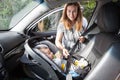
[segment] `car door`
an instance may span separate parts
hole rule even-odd
[[[1,52],[0,50],[2,56],[4,57],[4,60],[6,64],[7,69],[10,70],[14,69],[14,67],[19,63],[16,63],[20,60],[16,60],[24,53],[21,53],[25,50],[23,49],[24,47],[23,48],[24,41],[28,38],[26,36],[20,33],[11,31],[0,31],[0,43],[1,47],[0,45]]]

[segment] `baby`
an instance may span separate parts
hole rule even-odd
[[[52,60],[65,72],[66,70],[66,66],[67,60],[63,59],[63,56],[61,52],[59,51],[54,54],[47,45],[43,44],[40,44],[35,47],[35,48],[39,49],[42,53],[44,53],[48,58]],[[76,60],[75,59],[73,63],[71,63],[69,74],[70,73],[71,73],[73,77],[79,76],[79,72],[77,71],[81,71],[79,70],[88,65],[88,63],[83,59],[85,58],[81,59],[79,60],[81,61]]]
[[[39,44],[41,45],[37,45],[36,48],[40,50],[42,52],[50,59],[54,61],[57,65],[61,67],[62,70],[65,70],[65,65],[67,62],[67,61],[63,59],[63,55],[59,52],[61,51],[58,51],[54,54],[49,48],[48,46],[44,44]]]

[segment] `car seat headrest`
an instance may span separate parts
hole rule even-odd
[[[40,45],[36,45],[35,48],[48,48],[48,46],[44,44],[38,44]]]
[[[39,47],[37,48],[44,47],[49,47],[52,52],[55,53],[59,50],[58,49],[54,44],[47,40],[43,40],[45,41],[41,41],[35,44],[37,45],[35,46],[36,48]]]
[[[118,33],[120,26],[120,7],[116,4],[118,3],[109,2],[111,3],[108,3],[102,6],[98,15],[97,19],[97,23],[99,28],[101,32],[105,32]]]

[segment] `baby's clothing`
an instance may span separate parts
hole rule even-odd
[[[83,58],[80,59],[80,60],[78,60],[74,58],[71,59],[72,60],[70,64],[69,72],[68,73],[70,73],[72,75],[72,77],[78,77],[80,73],[80,75],[84,67],[86,67],[88,65],[88,62]],[[58,51],[57,53],[54,54],[52,54],[53,57],[52,57],[52,60],[61,68],[61,70],[63,70],[64,72],[66,72],[66,70],[68,67],[66,67],[67,66],[67,60],[63,59],[63,57],[62,56],[60,58],[61,52]],[[44,51],[47,49],[48,50],[49,47],[46,45],[45,44],[40,44],[40,45],[38,45],[35,47],[36,48],[40,50],[44,48],[45,50]],[[49,55],[52,53],[50,51],[48,51],[49,52]],[[46,53],[44,53],[45,55]],[[50,50],[50,49],[49,50]],[[48,56],[48,55],[47,55]]]
[[[82,71],[82,69],[88,65],[88,62],[83,58],[82,58],[79,60],[73,59],[73,60],[70,67],[69,72],[73,77],[75,77],[79,76],[79,75]],[[65,73],[67,66],[66,68],[67,60],[58,58],[54,58],[53,60]]]

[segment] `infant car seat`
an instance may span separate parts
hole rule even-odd
[[[45,44],[49,47],[52,52],[55,53],[58,51],[57,47],[49,41],[45,40],[43,41],[39,41],[39,37],[35,38],[32,38],[27,40],[25,46],[24,45],[25,49],[25,52],[23,56],[21,58],[21,62],[23,63],[23,67],[26,74],[30,77],[36,80],[66,80],[66,73],[61,70],[61,68],[52,61],[45,55],[36,48],[33,48],[37,45],[41,43],[44,44]],[[81,80],[82,79],[79,75],[79,77],[76,77],[72,78],[76,80],[77,79]]]

